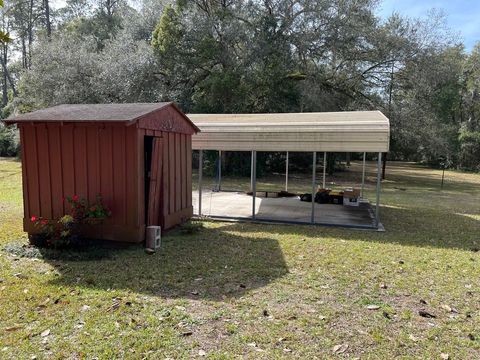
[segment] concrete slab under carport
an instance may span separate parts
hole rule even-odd
[[[202,216],[213,218],[223,219],[252,220],[252,197],[242,192],[231,192],[227,191],[215,192],[205,189],[202,193]],[[256,215],[254,221],[298,223],[311,224],[311,203],[299,201],[299,197],[285,198],[264,198],[256,197],[255,211]],[[315,204],[315,224],[322,225],[329,225],[358,228],[376,229],[374,215],[371,206],[368,202],[363,202],[357,207],[329,204]],[[192,200],[194,208],[194,215],[198,215],[198,192],[194,191],[192,195]]]

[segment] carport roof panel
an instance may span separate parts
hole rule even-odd
[[[379,111],[351,111],[347,112],[297,113],[249,114],[189,114],[188,116],[202,131],[192,137],[192,149],[235,151],[317,151],[386,152],[389,148],[390,127],[388,118]]]

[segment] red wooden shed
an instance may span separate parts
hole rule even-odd
[[[34,215],[49,219],[57,219],[66,213],[63,197],[77,195],[94,202],[97,194],[101,194],[104,202],[112,211],[112,216],[101,225],[95,227],[95,233],[88,235],[103,239],[132,242],[144,241],[146,225],[159,225],[166,230],[192,217],[191,148],[191,136],[200,130],[172,103],[134,103],[130,104],[89,104],[61,105],[21,115],[5,121],[8,125],[16,123],[20,130],[22,157],[24,206],[24,230],[30,234],[35,233],[36,229],[29,219]]]

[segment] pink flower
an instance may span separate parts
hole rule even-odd
[[[38,217],[36,216],[32,216],[30,220],[33,222],[36,222],[38,219]]]
[[[77,195],[75,195],[72,197],[73,201],[78,201],[79,200],[79,196]]]

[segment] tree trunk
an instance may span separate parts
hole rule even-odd
[[[31,68],[31,58],[33,42],[33,14],[34,0],[30,0],[29,9],[28,30],[28,53],[27,64],[27,68]]]
[[[28,66],[27,59],[27,54],[25,38],[22,34],[21,40],[22,50],[22,66],[25,70]]]
[[[50,15],[50,11],[49,0],[44,0],[44,9],[45,13],[46,25],[47,36],[50,37],[51,35],[51,26]]]
[[[17,96],[17,92],[15,86],[15,85],[11,77],[3,57],[0,57],[1,65],[4,73],[9,82],[13,92],[14,96]]]
[[[386,172],[387,154],[388,154],[386,151],[384,154],[383,152],[382,169],[382,175],[381,179],[384,180],[385,180]]]
[[[2,87],[2,107],[6,106],[8,102],[7,83],[8,79],[7,78],[7,73],[6,71],[2,69],[3,76]],[[4,43],[3,48],[3,53],[2,55],[4,64],[5,63],[7,63],[8,56],[7,51],[7,47]]]

